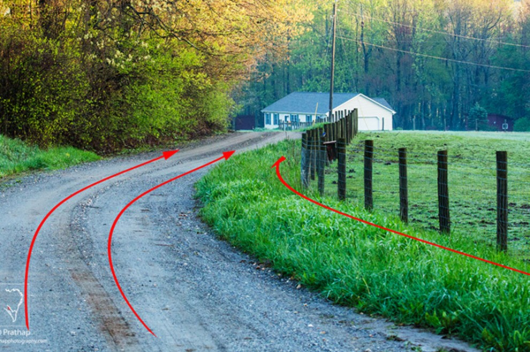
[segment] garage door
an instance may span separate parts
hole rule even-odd
[[[358,126],[360,131],[374,131],[381,130],[380,122],[378,117],[359,117],[359,126]]]

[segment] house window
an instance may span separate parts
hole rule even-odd
[[[306,122],[308,123],[312,123],[312,115],[306,115]]]
[[[299,122],[299,116],[296,114],[292,114],[290,115],[291,121],[291,122],[296,123],[294,122]]]
[[[271,114],[267,113],[265,114],[266,120],[266,125],[271,125]]]
[[[274,114],[273,117],[274,121],[274,125],[279,125],[279,114]]]

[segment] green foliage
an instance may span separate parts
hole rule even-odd
[[[235,11],[226,8],[221,0],[207,5],[200,2],[182,4],[178,7],[168,6],[166,2],[148,3],[92,2],[88,5],[80,1],[40,3],[38,10],[29,14],[27,5],[16,1],[0,3],[2,11],[13,8],[0,18],[0,131],[4,135],[22,139],[43,147],[54,145],[69,145],[105,153],[142,145],[149,145],[216,132],[225,131],[235,106],[230,94],[234,85],[254,62],[262,30],[245,22],[266,14],[260,22],[264,26],[270,26],[271,34],[294,29],[296,24],[289,26],[279,22],[291,12],[281,8],[269,13],[270,8],[278,5],[274,3],[265,3],[250,7],[244,6]],[[166,12],[156,13],[163,8],[179,12],[168,17]],[[202,17],[209,10],[220,15],[213,21],[211,16]],[[246,29],[240,34],[233,31],[234,23]],[[149,14],[150,18],[138,18],[139,12]],[[192,16],[198,16],[200,21],[194,21]],[[290,0],[282,4],[290,7]],[[189,25],[197,26],[191,31]]]
[[[303,284],[322,293],[336,302],[355,307],[365,312],[380,314],[396,322],[430,327],[440,332],[453,334],[483,347],[506,351],[530,351],[530,292],[527,277],[365,225],[316,206],[289,192],[278,180],[271,165],[283,154],[288,158],[281,166],[282,176],[295,188],[300,189],[300,142],[287,141],[276,145],[238,155],[215,168],[197,184],[197,195],[205,204],[201,215],[224,239],[263,260],[268,260],[280,272],[292,275]],[[447,236],[406,225],[387,213],[368,212],[356,205],[327,197],[323,199],[310,192],[310,196],[331,207],[375,223],[427,240],[527,271],[530,266],[457,233]]]
[[[487,111],[512,117],[527,116],[530,93],[530,52],[525,46],[530,26],[530,7],[524,4],[514,17],[513,0],[498,0],[493,8],[484,0],[463,1],[437,0],[382,0],[360,1],[356,0],[338,4],[339,11],[336,35],[335,80],[335,92],[359,92],[372,97],[384,97],[397,112],[393,126],[405,129],[463,129],[470,109],[478,101]],[[288,60],[268,54],[259,67],[254,80],[249,81],[236,101],[245,105],[246,114],[259,114],[261,109],[295,91],[328,92],[330,88],[331,38],[331,1],[308,1],[313,7],[314,18],[303,35],[290,41]],[[467,128],[475,130],[474,122]],[[491,66],[505,67],[500,69]]]
[[[521,132],[530,132],[530,118],[523,117],[525,118],[521,118],[515,121],[514,126],[514,131]]]
[[[0,135],[0,178],[10,175],[32,170],[49,170],[66,168],[80,163],[94,161],[101,159],[97,155],[91,152],[82,151],[72,147],[59,147],[42,150],[36,147],[32,147],[19,140],[10,139]]]
[[[130,139],[145,142],[145,138],[162,138],[187,137],[215,130],[225,130],[228,122],[227,117],[231,112],[233,104],[227,94],[229,86],[218,83],[213,83],[211,79],[201,71],[204,59],[195,52],[183,50],[179,54],[178,59],[168,53],[160,52],[154,54],[152,58],[145,63],[144,72],[144,80],[141,85],[131,84],[125,88],[125,100],[131,107],[131,123],[123,133]]]
[[[7,68],[0,71],[1,80],[5,82],[0,89],[0,102],[2,106],[0,113],[0,125],[3,132],[10,135],[25,138],[46,147],[52,144],[67,144],[69,131],[73,124],[76,117],[82,110],[83,105],[82,100],[88,88],[84,75],[76,61],[71,60],[78,52],[75,46],[67,45],[36,35],[27,31],[13,30],[17,28],[8,27],[6,32],[0,33],[0,67]]]
[[[469,123],[474,124],[477,122],[483,122],[487,120],[488,116],[488,113],[478,102],[470,109],[469,114]]]

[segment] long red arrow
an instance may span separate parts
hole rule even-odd
[[[279,179],[289,190],[301,197],[321,207],[341,215],[355,220],[374,227],[399,235],[436,247],[458,254],[465,256],[490,264],[525,275],[530,276],[530,273],[524,271],[491,261],[460,251],[440,245],[435,243],[387,228],[367,221],[350,215],[337,210],[316,201],[300,193],[291,187],[282,177],[280,171],[280,164],[287,159],[283,156],[270,168],[276,168],[276,172]]]
[[[124,292],[120,284],[116,275],[112,258],[112,239],[115,228],[119,220],[126,210],[137,201],[146,195],[157,189],[174,181],[178,179],[215,163],[223,159],[228,160],[236,151],[230,151],[228,152],[224,152],[223,156],[210,162],[166,181],[144,192],[135,198],[124,207],[120,212],[114,221],[110,230],[108,241],[108,256],[110,268],[115,282],[123,298],[129,307],[136,317],[142,324],[152,335],[156,337],[154,333],[141,318],[129,301]]]
[[[44,224],[53,212],[57,209],[68,200],[90,188],[123,174],[138,168],[142,167],[158,160],[163,159],[167,160],[176,153],[179,151],[177,150],[175,151],[169,151],[163,152],[163,155],[115,174],[107,177],[101,180],[91,184],[81,189],[64,199],[49,211],[42,221],[40,223],[37,229],[34,234],[33,238],[31,242],[27,258],[25,273],[24,290],[25,294],[24,295],[25,319],[27,329],[29,330],[29,321],[28,300],[27,298],[28,294],[28,290],[29,268],[33,249],[38,235],[40,231]]]

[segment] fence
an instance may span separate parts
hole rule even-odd
[[[324,194],[325,184],[325,166],[338,159],[341,167],[346,165],[346,146],[351,143],[358,131],[358,111],[356,109],[352,111],[340,111],[332,115],[328,118],[328,122],[317,128],[311,129],[302,134],[302,149],[301,170],[302,186],[309,187],[310,180],[314,180],[318,174],[318,188],[321,194]],[[346,199],[346,182],[345,178],[339,178],[338,183],[343,187],[339,187],[338,195],[340,199]],[[345,170],[341,173],[345,176]]]
[[[336,187],[339,199],[351,199],[369,210],[373,209],[400,217],[402,221],[446,234],[456,231],[473,234],[475,241],[485,242],[504,251],[509,249],[512,254],[530,259],[530,171],[530,165],[508,161],[508,154],[504,151],[492,151],[490,155],[477,158],[465,158],[456,153],[452,154],[446,150],[426,154],[410,152],[406,148],[386,149],[377,147],[371,139],[357,143],[347,150],[351,153],[347,156],[345,148],[338,147],[338,162],[336,166],[330,164],[330,155],[319,155],[325,159],[324,166],[318,173],[320,194],[329,194],[329,190],[325,192],[326,183],[323,178],[328,177],[327,188]],[[313,176],[303,185],[308,187]],[[308,139],[305,145],[313,145]],[[340,137],[338,146],[342,146]],[[333,167],[325,168],[326,164]],[[319,165],[318,159],[315,164]]]

